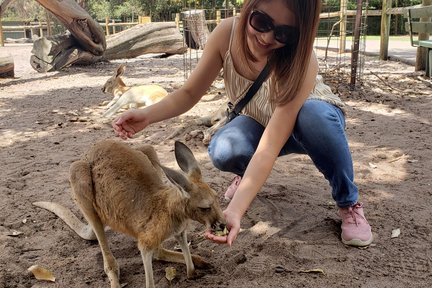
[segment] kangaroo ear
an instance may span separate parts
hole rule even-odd
[[[176,160],[179,166],[184,172],[193,177],[201,177],[201,171],[197,162],[192,152],[186,145],[181,142],[177,141],[175,141],[175,154]]]
[[[185,192],[190,193],[191,189],[192,191],[191,185],[188,179],[180,172],[161,165],[161,167],[170,181],[174,184],[176,184],[180,186]]]
[[[126,66],[123,64],[121,64],[118,68],[117,70],[116,77],[118,77],[122,75],[123,75],[124,71],[125,73]]]

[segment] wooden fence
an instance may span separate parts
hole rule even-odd
[[[390,33],[390,20],[392,15],[402,15],[406,12],[406,8],[391,8],[392,4],[392,0],[383,0],[383,10],[372,10],[364,11],[369,16],[376,16],[381,17],[381,29],[380,52],[380,59],[384,60],[388,60],[388,45]],[[337,18],[341,20],[339,29],[340,41],[339,47],[343,51],[345,50],[346,36],[346,21],[348,17],[353,17],[357,14],[356,10],[347,10],[346,0],[341,0],[341,10],[339,11],[327,13],[321,13],[320,19]],[[4,46],[3,31],[22,31],[25,38],[26,31],[30,30],[32,35],[36,34],[36,31],[39,31],[39,36],[44,36],[44,31],[47,31],[48,36],[50,35],[51,25],[41,22],[30,25],[14,26],[2,26],[0,17],[0,46]],[[124,30],[121,28],[133,26],[140,23],[145,23],[151,21],[149,17],[139,16],[138,22],[122,23],[115,23],[114,20],[106,19],[105,23],[100,23],[103,28],[104,26],[106,35],[117,33],[119,31]],[[224,14],[221,10],[216,10],[216,19],[206,20],[206,23],[216,25],[220,22]],[[175,15],[175,21],[179,27],[181,26],[180,13]],[[235,9],[229,15],[236,15],[237,13]]]

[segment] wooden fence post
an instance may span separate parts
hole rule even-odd
[[[179,30],[180,26],[180,13],[176,13],[175,16],[175,20],[176,26]]]
[[[42,23],[40,20],[38,21],[39,29],[40,37],[41,37],[45,36],[43,34],[43,28]]]
[[[361,0],[357,0],[357,7],[355,19],[354,32],[354,40],[351,51],[351,74],[350,85],[352,90],[354,90],[356,84],[357,74],[358,65],[359,51],[360,45],[359,45],[362,26],[362,17],[363,1]]]
[[[383,0],[382,9],[381,21],[380,42],[380,57],[378,57],[382,60],[388,60],[388,49],[390,30],[390,26],[391,14],[388,14],[387,11],[392,8],[392,0]]]
[[[222,11],[218,10],[216,12],[216,23],[219,24],[221,20],[221,12]]]
[[[0,15],[0,46],[4,47],[2,46],[4,46],[3,30],[2,24],[1,13]]]
[[[105,33],[107,36],[110,35],[109,26],[108,27],[109,21],[109,17],[105,17]]]
[[[48,36],[52,36],[52,26],[51,28],[52,23],[50,15],[47,9],[45,9],[46,18],[47,28],[47,34]]]
[[[347,0],[341,0],[340,3],[340,32],[339,53],[344,53],[346,49],[346,34],[347,14]]]

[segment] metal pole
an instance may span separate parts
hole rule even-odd
[[[363,1],[361,0],[357,0],[357,11],[355,19],[354,34],[354,39],[353,46],[351,50],[351,75],[350,86],[352,90],[354,90],[356,82],[357,70],[358,67],[359,49],[360,34],[361,28],[362,22],[361,24],[362,15]]]

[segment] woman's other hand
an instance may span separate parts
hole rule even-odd
[[[121,137],[123,139],[131,138],[138,132],[142,130],[150,124],[150,122],[144,110],[132,109],[123,113],[118,117],[112,121],[112,126],[117,136]]]

